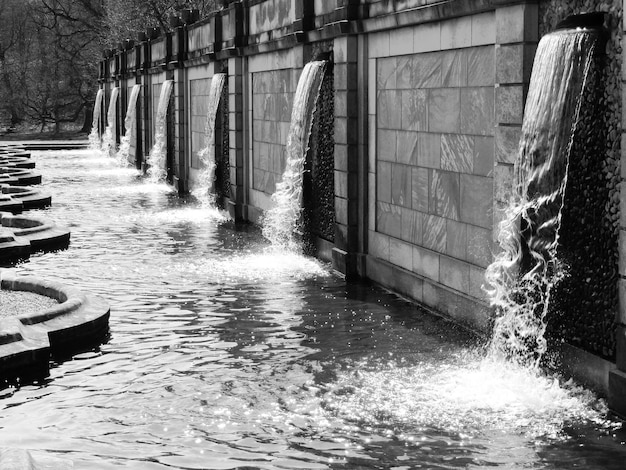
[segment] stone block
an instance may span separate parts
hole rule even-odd
[[[616,321],[622,325],[626,325],[626,279],[620,278],[618,282],[619,301],[619,305],[618,310],[616,317]]]
[[[495,68],[495,46],[483,46],[469,49],[467,52],[467,72],[468,76],[467,81],[468,86],[472,87],[493,86],[495,82],[496,69]]]
[[[392,163],[392,176],[391,199],[391,203],[398,206],[407,207],[411,207],[411,173],[410,168],[405,165],[397,164]]]
[[[467,86],[468,73],[467,50],[464,49],[442,52],[442,64],[441,68],[442,80],[442,86],[447,88],[452,87],[462,87]]]
[[[429,173],[432,171],[425,168],[418,168],[411,168],[412,178],[412,203],[411,205],[412,209],[420,211],[425,213],[428,212],[429,202],[429,190],[430,186],[429,179]]]
[[[377,83],[377,72],[376,59],[369,59],[368,62],[368,114],[376,114]],[[337,77],[336,71],[334,78],[336,84]],[[335,84],[335,90],[337,87]]]
[[[387,57],[385,58],[381,58],[376,61],[377,65],[376,84],[376,88],[378,91],[385,90],[393,90],[397,89],[398,59],[394,57],[391,58]]]
[[[626,228],[626,188],[624,188],[623,182],[620,186],[620,227],[622,228]]]
[[[490,229],[492,228],[493,183],[493,179],[480,176],[460,174],[460,220],[467,223]]]
[[[504,45],[496,47],[496,82],[500,84],[519,84],[524,82],[524,50],[526,46],[522,44],[515,44],[511,45]]]
[[[497,125],[495,132],[495,161],[498,162],[513,164],[516,160],[519,152],[519,145],[521,137],[521,126],[505,126]]]
[[[390,237],[386,235],[373,231],[369,231],[368,248],[369,246],[369,254],[387,261],[389,261],[390,257]]]
[[[402,233],[401,238],[406,241],[413,244],[422,244],[422,218],[423,214],[420,212],[406,208],[402,208]]]
[[[401,90],[401,128],[405,130],[422,131],[428,130],[428,119],[427,96],[427,91],[422,89],[414,89],[410,90]]]
[[[467,233],[468,225],[463,223],[452,220],[446,220],[446,248],[445,252],[447,255],[457,259],[465,260],[467,256]]]
[[[625,246],[626,248],[626,231],[620,228],[619,235],[619,243],[620,251],[622,254]],[[619,256],[619,272],[621,276],[626,277],[626,256],[622,255],[623,256]]]
[[[472,33],[471,43],[473,46],[489,44],[494,44],[496,39],[496,23],[495,12],[489,12],[470,16],[472,25],[471,29]]]
[[[538,6],[535,4],[520,4],[506,7],[501,7],[496,10],[496,42],[500,44],[530,41],[538,41],[538,28],[539,23],[538,14]]]
[[[461,132],[466,134],[487,135],[494,135],[494,89],[491,87],[481,87],[479,88],[465,88],[461,89],[461,99],[460,126]]]
[[[418,165],[424,167],[438,169],[441,167],[441,134],[435,133],[428,133],[420,132],[418,135],[418,152],[417,157]]]
[[[506,205],[512,200],[514,188],[514,165],[497,163],[494,168],[494,176],[493,180],[494,188],[494,200],[499,203]]]
[[[473,174],[484,176],[492,176],[493,172],[495,147],[494,138],[492,137],[487,137],[475,136],[474,141],[473,168]]]
[[[443,54],[439,52],[434,52],[432,53],[426,53],[413,56],[410,61],[412,86],[409,88],[436,88],[442,86],[442,68]]]
[[[460,89],[441,88],[443,89],[432,89],[428,91],[428,127],[430,132],[437,132],[458,133],[460,129],[460,114],[461,110]]]
[[[619,370],[611,370],[609,373],[609,383],[608,404],[611,410],[622,417],[626,417],[626,373]]]
[[[403,241],[391,237],[390,242],[390,256],[389,261],[393,264],[401,267],[407,270],[412,270],[412,245]]]
[[[384,90],[378,92],[377,103],[378,127],[388,129],[402,129],[401,121],[402,113],[401,92],[397,90]]]
[[[384,162],[379,162],[377,166],[376,180],[377,184],[377,201],[391,203],[392,172],[392,164]]]
[[[396,238],[401,238],[402,230],[401,208],[392,204],[388,204],[383,202],[377,202],[377,231]]]
[[[439,281],[439,266],[440,258],[439,254],[419,246],[414,246],[412,249],[412,254],[413,272],[437,282]]]
[[[382,31],[384,32],[373,33],[368,35],[368,50],[370,57],[390,57],[390,31]]]
[[[433,215],[426,215],[423,219],[423,246],[431,250],[441,253],[445,253],[446,243],[446,222],[444,218]]]
[[[437,23],[432,23],[420,25],[414,29],[413,42],[413,49],[415,53],[441,50],[441,28],[440,23],[436,22]]]
[[[336,37],[333,41],[333,59],[335,63],[355,62],[356,57],[356,53],[358,46],[358,40],[356,36],[352,35],[343,35],[345,36]]]
[[[472,21],[471,17],[461,17],[442,22],[441,27],[441,49],[453,49],[467,47],[471,46],[472,42]]]
[[[520,85],[512,85],[510,86],[500,86],[496,87],[496,118],[498,123],[513,124],[522,124],[524,103],[523,98],[523,87]]]
[[[468,225],[467,232],[467,261],[475,265],[485,268],[491,264],[493,258],[492,247],[492,231],[489,229]]]
[[[441,139],[441,169],[461,173],[473,173],[474,146],[474,137],[461,134],[442,134]]]
[[[621,371],[626,371],[626,326],[618,324],[615,331],[616,341],[616,364],[617,368]]]
[[[469,294],[469,271],[470,265],[464,262],[443,255],[440,259],[440,283],[446,286],[463,293]]]
[[[415,88],[419,88],[414,83],[414,72],[415,64],[414,56],[402,56],[396,58],[396,88],[406,90]]]
[[[397,137],[396,160],[399,163],[414,165],[417,165],[418,142],[418,133],[410,131],[397,131]]]
[[[335,205],[334,203],[335,211],[335,216],[336,222],[344,225],[348,225],[348,200],[340,197],[335,197]]]
[[[448,219],[459,220],[460,197],[459,184],[459,174],[445,171],[433,170],[431,178],[429,206],[429,213],[444,217]]]
[[[349,65],[341,63],[335,63],[333,66],[333,85],[335,90],[348,90],[348,69]],[[375,73],[370,84],[374,85],[376,83],[375,80],[376,76]],[[375,67],[376,62],[375,58],[369,61]]]
[[[377,133],[377,159],[385,161],[396,161],[397,149],[397,131],[393,130],[379,129]]]
[[[470,265],[469,274],[469,295],[477,299],[485,301],[487,298],[487,293],[482,289],[485,284],[485,270],[481,268],[474,266]]]
[[[389,46],[391,55],[402,55],[409,54],[413,53],[413,37],[414,35],[413,28],[408,27],[392,30],[390,36],[390,41]]]

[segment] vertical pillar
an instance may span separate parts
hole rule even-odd
[[[532,64],[538,41],[538,4],[523,3],[517,5],[498,8],[496,12],[496,46],[495,57],[496,79],[495,112],[496,121],[495,138],[495,154],[493,174],[494,180],[494,238],[498,237],[498,224],[503,218],[505,209],[511,199],[514,181],[513,168],[518,152],[524,108],[532,68]]]
[[[228,210],[231,217],[236,221],[247,220],[246,196],[245,194],[246,188],[245,155],[244,150],[245,146],[244,137],[245,133],[244,126],[244,100],[243,69],[244,65],[242,57],[233,57],[228,59],[229,134],[230,185],[230,199],[228,203]]]
[[[364,201],[366,196],[363,185],[359,185],[359,111],[360,107],[358,90],[359,82],[358,64],[359,42],[357,36],[342,36],[335,39],[333,47],[334,53],[335,119],[334,139],[335,167],[334,175],[336,224],[335,229],[335,247],[332,254],[334,268],[348,277],[357,275],[357,254],[363,251],[359,249],[359,200]]]
[[[616,369],[609,372],[609,405],[611,409],[621,415],[626,417],[626,194],[622,182],[620,194],[620,219],[619,242],[619,302],[616,323]],[[621,179],[626,178],[626,115],[622,111],[621,148]],[[621,79],[622,109],[626,109],[626,63],[622,62]],[[622,23],[622,45],[626,37],[626,18]],[[623,0],[623,7],[626,7],[626,0]]]
[[[186,92],[186,72],[184,68],[176,68],[174,71],[174,86],[173,90],[174,96],[174,162],[175,168],[174,185],[181,194],[188,193],[188,161],[187,142],[188,126],[186,112],[186,103],[187,99]]]

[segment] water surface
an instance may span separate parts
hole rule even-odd
[[[135,173],[89,151],[36,153],[37,167],[44,174],[44,188],[53,195],[53,205],[44,214],[73,230],[69,249],[35,256],[14,268],[19,273],[55,278],[103,296],[111,303],[111,339],[100,348],[54,366],[46,382],[3,391],[0,400],[0,448],[23,448],[35,453],[71,459],[77,469],[161,469],[304,468],[363,469],[550,468],[621,469],[626,458],[625,435],[616,421],[607,421],[603,404],[585,390],[505,365],[485,362],[475,336],[394,296],[364,284],[347,284],[326,266],[312,259],[271,250],[254,229],[236,226],[221,213],[176,195],[167,186],[147,183]]]

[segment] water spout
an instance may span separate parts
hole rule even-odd
[[[151,182],[156,183],[164,182],[167,176],[166,160],[167,132],[166,120],[168,107],[171,93],[173,86],[173,80],[167,80],[162,83],[155,124],[155,141],[148,158],[147,162],[149,166],[148,171],[148,176]]]
[[[567,267],[557,257],[564,195],[567,184],[569,161],[573,139],[579,120],[581,97],[585,89],[598,37],[597,31],[579,28],[554,32],[543,37],[539,44],[533,68],[525,111],[519,152],[515,167],[517,184],[515,195],[500,225],[499,240],[502,250],[487,270],[486,277],[489,284],[490,301],[497,311],[489,353],[493,357],[503,357],[526,366],[537,367],[547,349],[545,335],[547,314],[549,310],[552,290],[567,273]]]
[[[125,133],[121,140],[120,147],[117,154],[117,158],[121,165],[127,165],[130,154],[131,143],[134,143],[136,128],[136,107],[137,101],[141,87],[141,85],[137,84],[133,86],[129,100],[125,120]]]
[[[103,96],[103,90],[99,88],[95,99],[92,122],[92,126],[91,131],[88,138],[89,140],[89,145],[92,150],[99,150],[102,144],[99,132],[99,127]]]
[[[273,207],[266,212],[262,221],[262,233],[273,245],[282,247],[292,250],[300,250],[300,244],[295,237],[300,219],[302,208],[302,179],[313,117],[326,66],[326,61],[311,61],[304,68],[296,90],[285,152],[286,156],[286,165],[281,182],[277,184],[276,190],[272,196]]]
[[[203,164],[203,168],[200,174],[198,187],[192,193],[206,204],[213,206],[215,198],[215,172],[216,168],[215,151],[215,132],[217,113],[222,93],[227,76],[226,74],[221,73],[213,75],[208,100],[208,106],[206,120],[204,147],[198,152],[198,156]]]
[[[102,147],[102,152],[108,156],[114,156],[116,152],[116,108],[119,92],[119,87],[114,87],[112,90],[107,115],[107,126],[104,133]]]

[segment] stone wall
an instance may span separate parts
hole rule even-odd
[[[252,184],[253,188],[270,195],[274,192],[276,183],[280,181],[285,164],[284,149],[289,129],[293,99],[296,89],[299,72],[291,69],[280,69],[282,70],[262,71],[252,74],[252,97],[253,175]]]
[[[176,183],[182,192],[199,167],[197,152],[204,142],[208,86],[213,73],[227,69],[228,81],[220,132],[225,137],[215,152],[224,157],[218,178],[229,179],[222,192],[226,206],[235,220],[257,222],[271,203],[270,197],[284,170],[284,153],[294,95],[302,68],[319,51],[329,52],[333,67],[322,88],[321,122],[314,124],[309,207],[324,207],[324,228],[317,233],[326,243],[315,247],[340,272],[373,280],[476,329],[488,331],[492,314],[482,289],[484,271],[496,250],[497,225],[512,194],[514,169],[533,57],[540,36],[569,14],[594,9],[610,12],[607,64],[602,73],[603,132],[606,137],[600,165],[606,226],[601,229],[613,235],[609,253],[616,260],[615,238],[620,222],[622,239],[626,241],[626,216],[618,217],[622,127],[621,0],[401,0],[234,0],[199,23],[184,25],[177,30],[176,56],[171,53],[172,36],[154,37],[137,45],[134,70],[119,70],[121,51],[109,54],[102,65],[102,82],[108,90],[123,78],[136,78],[142,85],[144,154],[150,151],[161,83],[168,76],[175,76]],[[607,287],[584,321],[575,315],[558,321],[564,339],[598,356],[617,360],[618,367],[626,371],[626,316],[622,312],[614,341],[615,275],[602,278]],[[620,265],[622,310],[626,304],[626,256]],[[324,178],[327,189],[313,189]],[[312,193],[326,196],[318,201]]]

